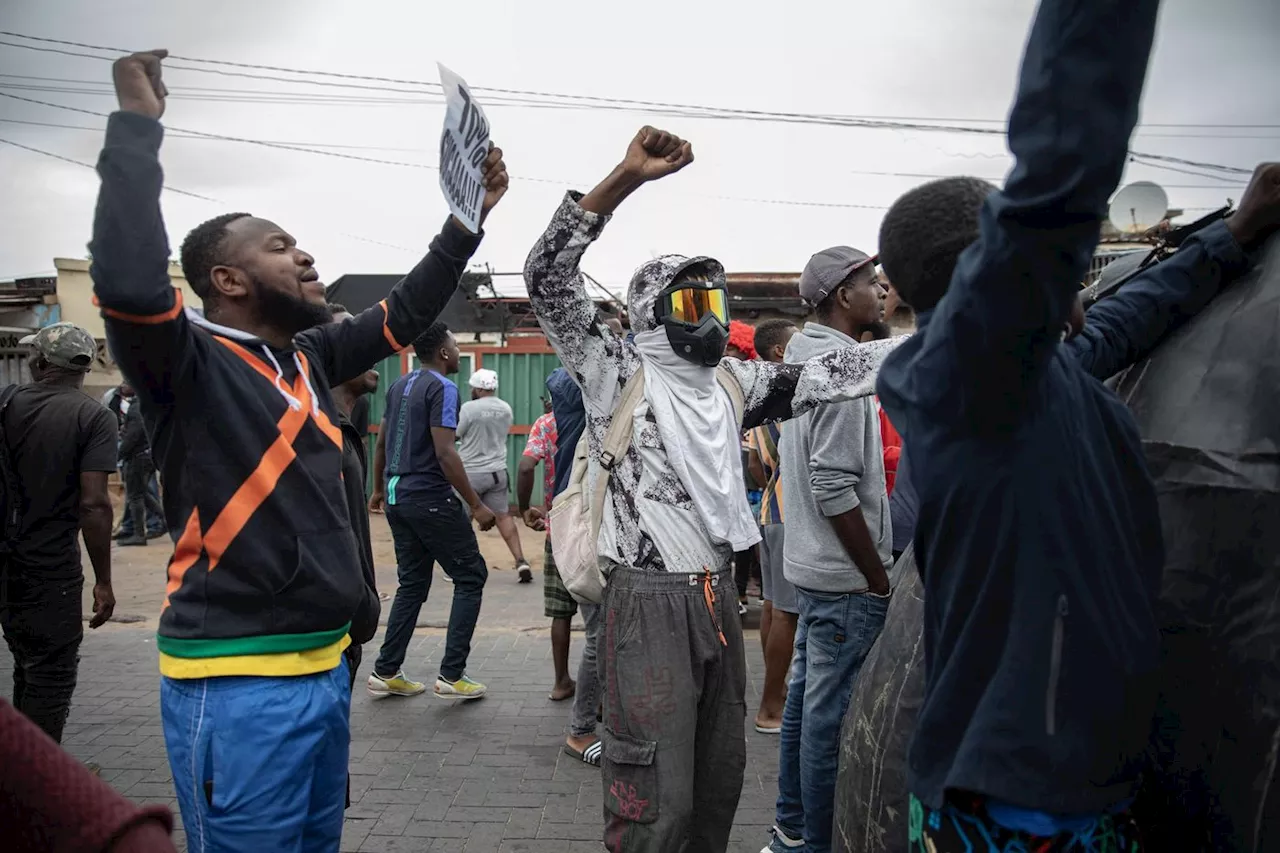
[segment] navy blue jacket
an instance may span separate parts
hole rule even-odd
[[[1173,257],[1139,274],[1109,298],[1089,308],[1084,332],[1064,345],[1065,352],[1099,381],[1104,381],[1146,356],[1165,335],[1202,310],[1221,287],[1249,270],[1249,261],[1222,221],[1216,223],[1190,238]],[[903,552],[915,536],[919,499],[911,479],[909,456],[904,452],[899,460],[894,489],[890,499],[894,552]]]
[[[586,419],[585,408],[580,388],[566,369],[562,366],[551,373],[546,380],[546,386],[550,395],[557,434],[557,447],[554,460],[554,496],[560,494],[568,485],[572,469],[574,456],[578,441],[585,427]]]
[[[1079,342],[1064,347],[1060,336],[1091,259],[1108,201],[1123,171],[1153,35],[1158,0],[1121,3],[1043,0],[1026,50],[1008,141],[1017,162],[1003,190],[991,193],[983,208],[980,239],[961,256],[946,296],[882,368],[878,390],[883,406],[903,436],[920,502],[915,544],[925,588],[926,693],[909,753],[909,788],[928,805],[939,807],[950,788],[974,792],[1023,807],[1061,814],[1101,812],[1130,796],[1149,732],[1159,640],[1154,608],[1163,554],[1157,503],[1135,424],[1125,406],[1092,375],[1123,366],[1147,342],[1142,327],[1125,332],[1124,311],[1144,311],[1141,289],[1090,320],[1094,328]]]

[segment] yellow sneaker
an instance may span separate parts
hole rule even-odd
[[[480,698],[486,693],[486,686],[471,679],[465,675],[454,682],[450,682],[439,676],[434,684],[434,693],[438,698],[453,700],[464,700]]]
[[[375,698],[380,698],[393,695],[398,696],[413,696],[421,694],[427,689],[425,683],[409,680],[401,671],[390,677],[383,677],[373,673],[368,677],[367,688],[369,695]]]

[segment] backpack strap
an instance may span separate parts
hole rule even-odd
[[[716,370],[717,380],[730,398],[739,428],[742,424],[745,411],[745,396],[740,383],[735,375],[729,370],[723,366],[717,366]]]
[[[610,425],[605,435],[600,462],[602,470],[598,473],[590,506],[590,517],[593,541],[598,540],[607,488],[616,464],[627,452],[631,443],[634,413],[643,396],[644,386],[644,373],[641,365],[624,386],[620,400],[613,413]]]

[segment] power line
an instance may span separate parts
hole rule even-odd
[[[593,96],[574,95],[507,88],[472,86],[473,90],[509,95],[521,95],[583,102],[602,109],[630,108],[646,111],[659,110],[695,111],[695,118],[732,117],[741,119],[867,128],[990,135],[1004,135],[1005,129],[968,127],[951,124],[922,124],[895,118],[828,115],[763,111]],[[171,54],[169,58],[190,62],[350,80],[360,80],[439,88],[439,83],[427,81],[295,68],[209,59]],[[128,52],[121,48],[33,36],[1,30],[0,34],[29,40],[110,52],[120,55]],[[1279,125],[1230,125],[1152,124],[1163,127],[1194,127],[1252,129],[1276,129]],[[1246,173],[1251,171],[1205,163],[1188,163],[1199,167]],[[54,49],[0,42],[9,46],[63,53],[69,52]],[[115,58],[84,54],[71,54],[107,61]],[[288,80],[290,82],[321,85],[319,80]],[[186,70],[216,73],[210,70],[176,66]],[[952,122],[966,120],[928,119],[924,121]],[[995,120],[981,119],[968,121],[990,122]]]
[[[0,144],[6,144],[30,152],[71,164],[87,168],[96,172],[96,167],[92,164],[71,158],[42,149],[14,142],[0,137]],[[341,236],[358,241],[395,249],[413,254],[420,254],[420,252],[401,246],[380,241],[347,232],[336,232]],[[176,188],[166,184],[161,189],[177,194],[216,204],[224,207],[233,206],[222,200],[204,195]]]
[[[415,94],[419,97],[376,97],[369,95],[333,95],[287,90],[245,89],[175,85],[170,87],[169,97],[175,99],[220,102],[330,106],[376,106],[406,104],[442,105],[445,101],[443,95],[403,89],[390,89],[374,86],[353,87],[365,90]],[[7,89],[41,92],[95,95],[113,98],[114,90],[111,84],[105,81],[0,73],[0,78],[7,78],[0,86]],[[501,107],[574,110],[607,109],[605,105],[571,104],[513,96],[494,96],[486,100],[486,107]],[[1280,134],[1196,133],[1161,134],[1138,130],[1138,134],[1151,137],[1178,139],[1280,139]],[[734,116],[686,111],[659,111],[655,109],[647,112],[654,115],[713,120],[733,120]],[[259,75],[244,75],[293,83],[313,83],[317,82]],[[0,40],[0,45],[10,44]]]
[[[351,154],[328,150],[321,150],[302,145],[237,137],[166,126],[166,129],[202,138],[262,146],[267,148],[320,155],[347,160],[438,171],[439,166]],[[888,210],[887,205],[876,206],[850,203],[835,203],[792,200],[749,198],[717,195],[689,194],[704,198],[754,203],[807,207]],[[0,91],[1,97],[108,119],[110,114],[43,101]],[[574,182],[526,176],[510,176],[512,180],[550,184],[563,187]]]
[[[75,165],[97,171],[95,167],[91,164],[41,149],[12,141],[8,139],[0,138],[0,143]],[[207,196],[179,189],[165,184],[162,188],[170,192],[218,204],[226,204],[220,200]]]
[[[411,153],[431,153],[429,148],[346,144],[289,140],[254,140],[258,142],[274,146],[290,146],[300,148],[331,148],[353,150],[384,151]],[[934,173],[867,170],[846,170],[850,174],[858,175],[923,179],[937,179],[954,177],[956,173]],[[16,119],[0,118],[0,123],[13,124],[100,133],[105,130],[100,127]],[[1164,189],[1199,190],[1242,190],[1245,182],[1232,184],[1176,184],[1160,183]],[[1136,158],[1130,158],[1136,164],[1201,177],[1220,180],[1221,176],[1204,174],[1156,163],[1149,163]],[[220,142],[226,139],[166,128],[166,137]],[[998,185],[1003,182],[1004,176],[989,176],[975,176]],[[805,204],[809,203],[758,199],[757,203],[780,204]],[[831,206],[826,203],[811,203],[815,206]],[[874,209],[885,209],[879,206],[868,206]],[[729,198],[721,195],[714,198]],[[396,161],[385,161],[392,165]]]

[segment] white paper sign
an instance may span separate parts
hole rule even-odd
[[[454,215],[473,233],[479,233],[481,211],[485,192],[482,181],[482,166],[490,147],[490,127],[482,109],[473,99],[465,81],[441,64],[437,64],[447,102],[447,108],[441,137],[439,178],[441,188]]]

